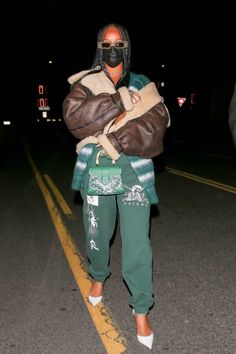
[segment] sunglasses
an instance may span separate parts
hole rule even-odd
[[[118,49],[123,49],[128,48],[128,41],[124,41],[120,40],[120,41],[111,42],[107,41],[101,41],[97,42],[97,47],[100,49],[109,49],[113,46]]]

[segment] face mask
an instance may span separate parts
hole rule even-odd
[[[103,61],[108,65],[113,68],[120,64],[122,62],[123,58],[123,49],[118,49],[113,46],[110,46],[112,47],[108,49],[104,49],[102,53],[103,55]]]

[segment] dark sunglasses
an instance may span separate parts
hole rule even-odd
[[[97,47],[100,49],[109,49],[113,46],[118,49],[121,49],[128,48],[128,41],[120,41],[122,40],[113,42],[107,41],[101,41],[97,42]]]

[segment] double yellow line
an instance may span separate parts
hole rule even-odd
[[[236,194],[236,187],[235,187],[218,182],[214,181],[215,180],[207,179],[202,177],[178,170],[173,168],[167,167],[166,166],[166,170],[171,173],[187,178],[204,184],[209,185],[216,188],[226,191],[231,193]]]
[[[102,303],[94,307],[88,302],[87,297],[91,287],[91,282],[85,267],[85,263],[78,251],[69,232],[64,224],[59,211],[54,202],[50,192],[34,162],[25,144],[24,144],[27,157],[32,168],[37,182],[45,200],[48,210],[50,214],[63,249],[68,262],[86,305],[96,328],[106,351],[109,354],[120,354],[126,352],[126,341],[119,329],[112,319],[108,308]],[[73,217],[73,214],[61,194],[48,175],[44,175],[46,181],[54,194],[64,213],[69,217]]]
[[[48,210],[50,214],[63,249],[69,265],[79,288],[82,296],[97,330],[105,349],[108,354],[120,354],[126,352],[127,348],[126,341],[118,327],[113,321],[108,308],[102,303],[95,307],[94,307],[88,302],[87,297],[91,287],[91,282],[86,269],[84,261],[73,241],[73,239],[66,227],[54,202],[50,192],[44,180],[45,179],[48,185],[65,215],[70,218],[73,218],[73,213],[65,201],[60,192],[51,179],[47,174],[44,174],[44,179],[43,179],[32,158],[25,144],[24,144],[27,157],[32,168],[37,182],[45,200]],[[202,183],[236,194],[236,188],[232,186],[227,185],[208,179],[204,178],[172,168],[166,167],[167,171],[174,174]]]

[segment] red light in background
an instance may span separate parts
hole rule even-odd
[[[40,108],[44,107],[47,107],[48,105],[48,99],[46,98],[41,98],[37,99],[37,107],[42,107]]]
[[[40,95],[44,94],[44,85],[38,85],[38,92]]]
[[[186,100],[186,98],[184,97],[177,97],[177,101],[180,108],[182,106]]]

